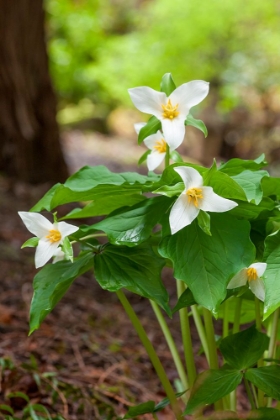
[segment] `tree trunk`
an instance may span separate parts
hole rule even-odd
[[[48,70],[48,61],[45,42],[43,0],[0,0],[0,170],[8,175],[26,182],[35,183],[64,181],[67,176],[67,169],[60,146],[58,126],[56,122],[56,102]]]

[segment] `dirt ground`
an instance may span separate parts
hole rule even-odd
[[[29,210],[49,187],[48,185],[30,186],[19,183],[14,183],[3,177],[0,180],[0,253],[1,278],[0,289],[0,327],[1,337],[0,348],[1,384],[0,405],[5,404],[12,407],[18,419],[24,418],[22,412],[27,403],[21,394],[12,398],[7,397],[12,392],[21,392],[28,396],[31,404],[43,404],[54,417],[59,413],[65,420],[116,419],[124,415],[129,406],[150,400],[158,402],[164,398],[164,393],[149,360],[116,295],[102,290],[90,272],[76,280],[65,296],[43,323],[40,329],[28,337],[28,315],[32,292],[32,280],[36,272],[34,265],[34,250],[29,248],[21,250],[21,244],[31,236],[16,213],[20,210],[25,211]],[[118,171],[135,170],[135,164],[142,152],[136,146],[131,148],[127,141],[119,142],[100,136],[93,138],[78,132],[64,134],[63,145],[65,156],[71,172],[86,164],[106,164],[112,170]],[[129,295],[135,311],[141,319],[150,339],[153,343],[171,381],[175,380],[177,376],[171,358],[148,301],[136,295]],[[179,350],[182,354],[178,317],[174,316],[171,327]],[[164,273],[164,280],[171,294],[171,300],[175,298],[175,283],[169,273]],[[171,420],[174,416],[167,409],[158,415],[159,420]],[[199,371],[206,368],[203,356],[196,356]],[[194,332],[195,354],[199,352],[199,344]],[[143,415],[141,419],[150,420],[152,415]]]

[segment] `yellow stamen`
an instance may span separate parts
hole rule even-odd
[[[50,230],[49,233],[50,234],[46,236],[47,240],[48,238],[51,243],[57,242],[61,240],[61,233],[57,230]]]
[[[203,198],[202,191],[202,189],[200,188],[191,188],[187,190],[186,195],[187,193],[189,203],[191,203],[197,207],[198,207],[198,200]]]
[[[153,150],[154,149],[160,153],[165,153],[166,151],[167,144],[166,143],[164,139],[163,139],[156,141],[155,145],[153,146]]]
[[[256,280],[258,277],[258,276],[257,272],[255,268],[248,268],[247,271],[247,275],[248,281]]]
[[[169,98],[168,101],[166,105],[161,105],[163,110],[163,118],[167,118],[172,120],[173,119],[179,115],[179,113],[177,110],[179,104],[173,106]]]

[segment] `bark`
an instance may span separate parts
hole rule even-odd
[[[64,181],[67,176],[67,168],[64,161],[59,141],[59,132],[56,120],[56,102],[48,70],[48,60],[45,41],[43,0],[0,0],[0,170],[8,175],[26,182],[37,183],[49,181],[55,182]]]

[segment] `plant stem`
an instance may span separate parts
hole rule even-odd
[[[256,323],[256,327],[260,332],[261,328],[261,319],[260,302],[259,300],[256,296],[255,298],[255,311]]]
[[[167,168],[169,166],[170,162],[170,149],[168,144],[166,142],[166,148],[165,163],[165,168]]]
[[[176,420],[180,420],[182,417],[182,413],[179,407],[176,397],[175,393],[172,387],[164,369],[158,357],[154,348],[137,316],[122,290],[118,290],[116,293],[132,323],[150,358],[168,398],[169,399],[173,410],[176,417]]]
[[[181,325],[181,331],[184,350],[185,361],[187,369],[189,384],[190,388],[192,386],[197,376],[194,358],[192,342],[190,327],[189,321],[188,310],[187,308],[182,308],[179,312],[180,319]],[[177,280],[177,290],[178,296],[179,298],[186,289],[185,284],[181,281]]]
[[[212,315],[210,311],[205,308],[203,308],[203,312],[205,327],[206,334],[207,338],[209,353],[210,369],[219,369],[218,359],[217,352],[217,348],[215,338],[215,334],[213,324]]]
[[[171,334],[167,324],[159,307],[155,301],[149,300],[156,316],[163,333],[174,361],[179,377],[184,387],[184,389],[188,389],[189,388],[187,376],[183,365],[174,340]]]
[[[242,299],[238,297],[236,299],[235,313],[234,316],[233,330],[233,334],[238,332],[240,328],[240,319],[241,315]]]
[[[227,299],[224,303],[223,320],[223,338],[227,337],[229,334],[229,324],[228,320],[229,312],[229,307]]]
[[[198,312],[196,304],[191,306],[192,313],[194,320],[198,333],[203,349],[205,353],[208,364],[210,366],[209,352],[206,334],[205,331],[203,324],[201,320],[200,314]]]
[[[277,308],[274,313],[273,315],[271,329],[269,346],[267,356],[267,358],[271,359],[274,357],[275,353],[276,344],[277,338],[278,325],[280,310],[280,308]],[[271,407],[272,402],[272,398],[270,396],[267,401],[267,407]],[[271,362],[267,362],[267,366],[271,364]]]
[[[251,405],[251,409],[256,409],[256,407],[253,396],[252,392],[250,388],[248,380],[245,377],[244,379],[244,383],[247,394]]]

